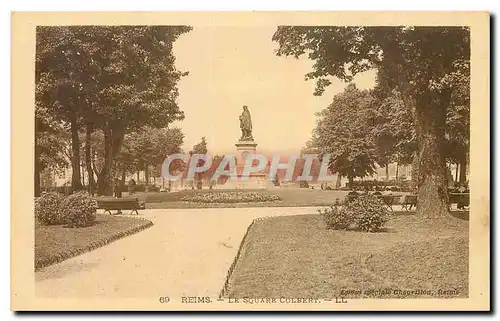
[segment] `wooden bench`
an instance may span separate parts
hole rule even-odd
[[[457,204],[457,208],[462,209],[466,206],[469,206],[469,193],[450,193],[449,196],[449,203],[450,205],[455,204]],[[417,195],[406,195],[403,200],[404,201],[400,204],[402,205],[402,209],[409,210],[410,210],[417,205]]]
[[[450,193],[449,196],[449,204],[457,204],[457,208],[460,209],[462,209],[467,206],[468,208],[470,201],[470,194],[468,193]]]
[[[382,199],[383,202],[392,212],[393,210],[392,206],[396,204],[398,199],[400,199],[401,195],[378,195],[377,197],[381,199]]]
[[[144,202],[140,202],[137,198],[101,198],[97,200],[99,209],[105,209],[105,215],[107,211],[111,216],[111,210],[119,211],[115,214],[120,214],[122,210],[131,210],[131,214],[136,213],[134,214],[138,215],[138,210],[142,210],[146,208]]]
[[[417,195],[405,195],[401,204],[403,209],[407,211],[412,209],[412,207],[415,207],[416,209],[417,201]]]

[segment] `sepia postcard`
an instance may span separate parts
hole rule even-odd
[[[12,17],[12,103],[11,310],[18,311],[322,311],[410,310],[431,311],[490,311],[490,15],[485,12],[63,12],[13,12]]]

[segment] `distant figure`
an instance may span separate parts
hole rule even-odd
[[[120,181],[117,177],[114,182],[115,187],[114,190],[115,197],[120,198],[122,197],[122,193],[120,183]]]
[[[325,189],[324,188],[323,182],[321,185],[321,190]]]
[[[117,177],[115,180],[115,186],[114,191],[115,197],[120,198],[122,198],[122,193],[120,181]],[[121,209],[118,209],[116,214],[122,214]]]
[[[136,183],[134,179],[132,178],[129,182],[128,187],[128,189],[129,195],[136,193],[135,192],[134,188],[135,190]]]

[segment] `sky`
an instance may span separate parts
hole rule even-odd
[[[315,80],[304,81],[305,74],[312,70],[312,61],[303,56],[297,60],[292,57],[279,57],[274,54],[279,45],[271,39],[277,27],[235,27],[231,26],[211,27],[193,27],[192,31],[181,36],[174,45],[177,70],[188,71],[189,75],[182,78],[179,83],[178,105],[185,114],[185,119],[173,125],[182,128],[185,136],[183,149],[188,151],[205,136],[207,140],[209,154],[235,153],[235,144],[241,135],[239,120],[243,105],[247,105],[252,117],[254,141],[258,144],[257,151],[264,153],[298,153],[309,139],[316,122],[315,113],[327,107],[335,94],[342,92],[346,84],[335,78],[321,97],[313,96]],[[355,76],[354,83],[361,89],[373,88],[375,82],[375,71],[369,71]]]

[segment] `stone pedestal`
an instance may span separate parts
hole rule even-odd
[[[267,188],[270,182],[268,182],[266,173],[250,173],[247,178],[243,179],[242,175],[245,164],[246,158],[248,154],[256,154],[256,149],[257,143],[252,140],[239,140],[235,145],[237,150],[236,157],[236,163],[238,178],[236,181],[232,180],[228,180],[225,185],[229,188],[244,189],[254,189]]]
[[[257,144],[255,141],[251,140],[252,141],[246,141],[240,140],[235,144],[237,151],[236,155],[236,159],[237,171],[238,175],[241,175],[246,159],[247,155],[250,154],[255,154],[256,152],[256,148]]]

